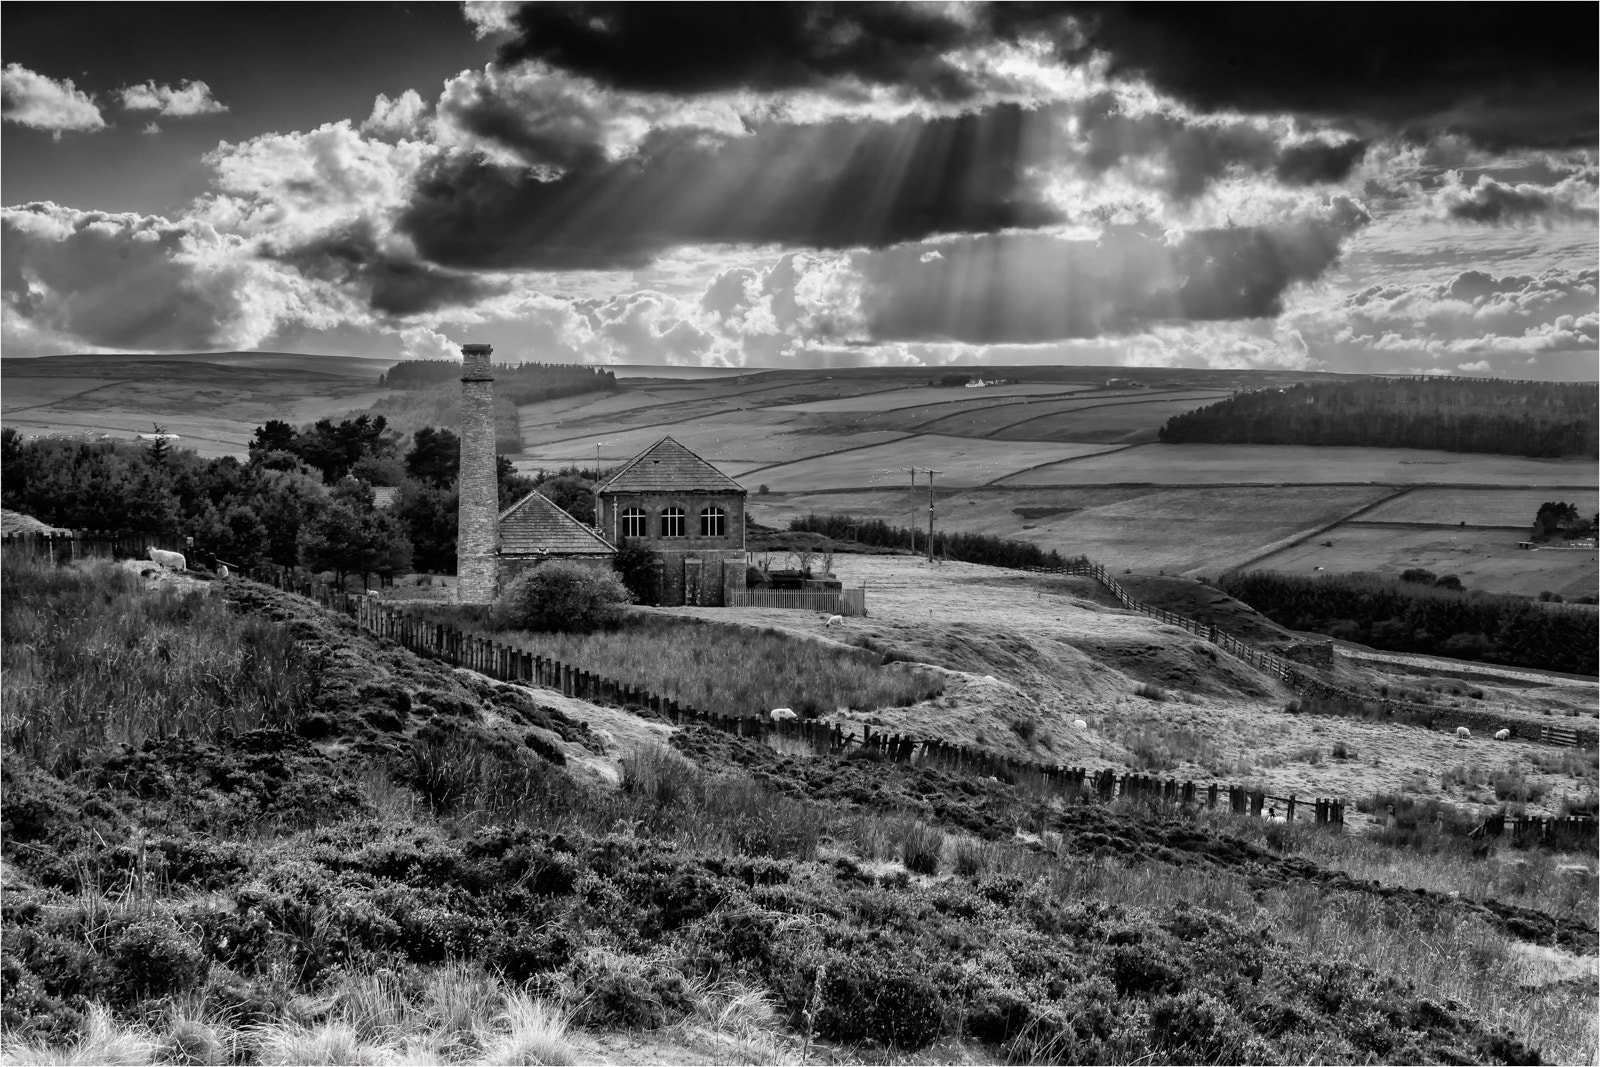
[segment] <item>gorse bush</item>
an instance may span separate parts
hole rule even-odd
[[[498,626],[536,631],[585,632],[620,621],[624,608],[635,599],[615,572],[588,567],[577,563],[558,560],[543,564],[513,580],[497,600],[492,618]]]
[[[0,566],[5,592],[0,612],[5,682],[3,700],[6,747],[42,762],[79,759],[87,752],[114,743],[137,746],[147,738],[179,735],[203,739],[265,727],[290,728],[316,693],[316,665],[282,628],[262,618],[238,615],[207,592],[145,587],[136,573],[104,561],[67,568],[9,551]]]

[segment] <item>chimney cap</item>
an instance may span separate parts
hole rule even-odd
[[[492,354],[492,345],[488,344],[463,344],[461,349],[464,356],[474,356],[481,355],[486,356]]]

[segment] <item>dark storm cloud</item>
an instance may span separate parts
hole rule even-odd
[[[1026,38],[1049,41],[1064,62],[1084,62],[1097,53],[1108,57],[1112,73],[1138,77],[1202,110],[1301,115],[1350,122],[1424,139],[1439,132],[1460,132],[1487,146],[1588,147],[1596,136],[1596,11],[1593,5],[1535,18],[1516,5],[1473,5],[1443,13],[1434,5],[1244,5],[1058,4],[1021,2],[948,7],[901,4],[526,4],[512,18],[518,34],[500,50],[503,64],[533,59],[622,88],[682,94],[736,88],[777,90],[821,85],[844,78],[905,88],[930,99],[965,100],[981,93],[973,75],[945,58],[951,49]]]
[[[731,139],[692,129],[656,130],[644,140],[636,156],[613,162],[595,148],[573,149],[559,178],[497,166],[464,152],[440,159],[421,178],[399,224],[425,259],[455,268],[605,268],[637,265],[675,245],[710,243],[770,244],[818,248],[879,247],[945,233],[980,233],[1060,222],[1059,212],[1041,199],[1028,174],[1022,108],[1003,106],[975,115],[933,119],[911,118],[892,123],[839,121],[807,126],[770,125]]]
[[[1318,141],[1286,147],[1280,154],[1275,169],[1275,175],[1280,182],[1291,185],[1307,185],[1341,182],[1365,155],[1367,144],[1358,140],[1348,140],[1334,145]]]
[[[924,257],[924,246],[901,247],[868,258],[862,267],[867,283],[862,302],[873,340],[1037,343],[1129,333],[1165,323],[1263,318],[1280,314],[1284,293],[1294,284],[1316,280],[1337,260],[1343,239],[1368,221],[1363,209],[1341,198],[1324,215],[1278,225],[1190,231],[1171,243],[1156,228],[1124,227],[1107,230],[1098,240],[1071,240],[1040,234],[989,235],[939,244],[940,257]]]
[[[386,253],[380,246],[369,223],[358,222],[289,249],[265,249],[262,254],[295,268],[300,274],[359,293],[373,311],[390,316],[413,315],[448,307],[468,306],[484,298],[504,291],[503,285]]]
[[[1001,12],[1020,25],[1069,9],[1078,19],[1084,38],[1076,45],[1061,37],[1062,55],[1080,60],[1097,51],[1109,56],[1112,73],[1136,76],[1201,109],[1296,114],[1371,123],[1421,138],[1440,132],[1460,132],[1487,146],[1590,147],[1597,132],[1596,8],[1554,9],[1535,18],[1519,5],[1472,5],[1445,10],[1433,5],[1370,4],[1176,5],[1119,4],[1001,5]]]
[[[909,86],[931,99],[960,100],[973,96],[978,88],[969,75],[944,57],[949,50],[994,39],[983,4],[955,9],[913,4],[713,3],[532,3],[522,5],[511,18],[518,35],[498,51],[502,65],[533,59],[625,89],[689,94],[733,88],[777,90],[811,87],[849,76],[868,83]],[[1060,16],[1041,12],[1047,21],[1060,21]]]

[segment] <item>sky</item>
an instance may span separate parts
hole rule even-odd
[[[506,361],[785,367],[1063,364],[1253,368],[1595,380],[1598,348],[1597,7],[1500,5],[740,4],[467,4],[6,4],[0,14],[0,353],[282,351],[401,358],[455,356],[463,342],[489,342]]]

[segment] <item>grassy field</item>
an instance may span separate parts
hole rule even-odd
[[[274,417],[297,424],[367,406],[383,394],[374,384],[384,362],[332,357],[273,355],[227,354],[151,359],[82,356],[4,361],[0,368],[4,404],[0,422],[25,434],[106,434],[126,439],[159,423],[203,456],[243,455],[256,427]]]
[[[1292,573],[1370,571],[1393,577],[1410,568],[1423,568],[1439,574],[1456,574],[1468,589],[1533,596],[1547,590],[1570,598],[1595,594],[1600,574],[1595,550],[1519,550],[1516,544],[1527,536],[1527,527],[1487,528],[1389,526],[1370,523],[1364,519],[1343,524],[1308,542],[1256,560],[1251,567]]]
[[[915,407],[989,403],[999,399],[1026,397],[1066,395],[1091,389],[1091,385],[1037,383],[993,386],[976,389],[921,386],[885,389],[825,400],[786,405],[784,410],[816,414],[848,412],[886,412]]]
[[[1267,550],[1273,543],[1333,522],[1391,492],[1384,487],[1320,486],[1166,489],[1087,486],[945,493],[937,501],[937,520],[941,527],[1023,538],[1067,555],[1086,554],[1110,566],[1154,574],[1160,571],[1215,575]],[[763,524],[783,527],[793,515],[838,512],[884,518],[905,526],[914,512],[920,526],[926,524],[926,489],[914,494],[903,488],[879,493],[802,493],[750,498],[750,515]],[[748,480],[766,479],[763,471]]]
[[[1103,441],[1121,443],[1132,442],[1145,443],[1155,441],[1157,433],[1168,418],[1212,402],[1219,394],[1210,394],[1185,398],[1109,401],[1102,405],[1090,406],[1008,425],[992,433],[993,438],[1006,440]]]
[[[940,472],[937,483],[951,487],[979,485],[994,481],[1022,467],[1095,454],[1109,446],[1070,444],[1006,444],[977,439],[928,434],[903,438],[864,449],[791,463],[745,476],[744,483],[757,480],[775,491],[792,492],[849,486],[891,485],[908,479],[905,466],[932,467]]]
[[[1427,523],[1443,526],[1459,525],[1531,528],[1539,507],[1545,502],[1555,499],[1574,504],[1581,516],[1590,516],[1600,509],[1600,494],[1593,489],[1552,494],[1549,490],[1503,489],[1499,490],[1445,489],[1421,488],[1381,505],[1362,517],[1366,521]]]
[[[1546,460],[1506,456],[1393,449],[1236,445],[1175,445],[1149,444],[1100,458],[1077,461],[1059,468],[1045,467],[1003,479],[1003,484],[1019,486],[1070,483],[1148,482],[1162,484],[1377,482],[1399,485],[1455,484],[1581,486],[1594,481],[1594,462],[1581,460]]]

